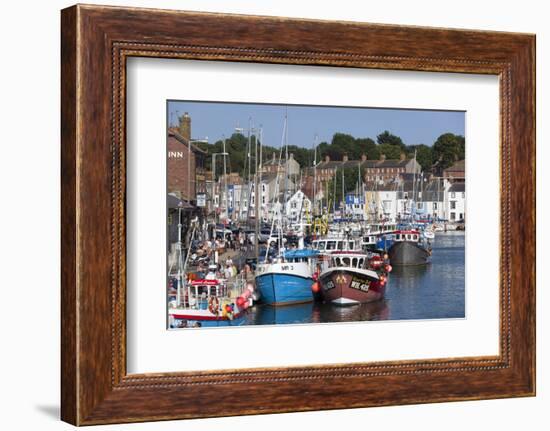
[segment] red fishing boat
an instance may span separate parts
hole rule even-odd
[[[374,254],[338,252],[325,256],[319,279],[321,287],[320,294],[323,300],[338,305],[351,305],[378,301],[384,297],[387,281],[387,275],[391,270],[391,266],[378,255]]]
[[[168,312],[172,327],[209,326],[233,326],[242,324],[245,310],[253,304],[253,288],[242,282],[235,282],[232,286],[222,279],[197,279],[188,281],[181,290],[178,305],[177,293],[169,303]]]

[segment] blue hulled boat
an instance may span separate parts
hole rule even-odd
[[[318,254],[317,250],[301,249],[287,251],[270,263],[264,263],[257,266],[256,271],[256,287],[259,291],[263,302],[272,305],[285,305],[310,302],[313,301],[312,284],[313,286],[313,273],[315,269],[316,258]]]

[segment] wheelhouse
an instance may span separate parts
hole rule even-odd
[[[368,264],[368,256],[364,254],[335,254],[330,256],[329,267],[336,267],[347,268],[362,269],[366,268]]]
[[[313,248],[322,252],[348,251],[360,250],[358,249],[362,248],[357,245],[357,240],[353,239],[327,238],[329,239],[322,239],[314,240],[312,243]]]
[[[396,231],[393,236],[394,241],[399,242],[407,241],[408,242],[419,242],[420,240],[420,233],[417,231]]]

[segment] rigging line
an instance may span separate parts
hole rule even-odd
[[[275,191],[275,195],[277,199],[276,211],[280,213],[279,204],[280,175],[282,156],[287,125],[287,121],[286,116],[283,125],[283,131],[282,135],[280,148],[279,153],[279,158],[277,166],[276,186]],[[274,225],[275,221],[275,213],[273,213],[271,226],[270,229],[270,239],[273,234]],[[268,241],[268,245],[266,248],[266,254],[265,259],[266,261],[268,256],[269,250],[269,240]]]

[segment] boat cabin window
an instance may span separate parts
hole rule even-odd
[[[354,243],[353,241],[349,241],[349,248],[347,249],[351,250],[354,250]]]
[[[357,258],[353,258],[352,261],[352,266],[355,268],[357,268],[358,260]]]
[[[327,244],[326,249],[329,250],[335,250],[336,248],[336,241],[328,241]]]
[[[350,266],[350,258],[348,257],[344,257],[342,260],[343,266]]]

